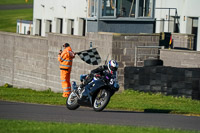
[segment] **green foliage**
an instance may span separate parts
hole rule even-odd
[[[53,132],[62,133],[135,133],[133,132],[138,133],[198,133],[200,132],[181,130],[169,129],[165,129],[149,127],[150,128],[144,127],[125,126],[121,126],[115,125],[117,126],[112,125],[88,124],[80,124],[82,123],[73,124],[49,122],[38,122],[30,121],[12,120],[0,120],[0,132],[3,133],[27,133],[55,133]]]
[[[26,3],[26,1],[24,0],[0,0],[0,5],[12,5],[21,4],[33,4],[33,0],[28,0],[28,2]]]
[[[16,10],[0,10],[0,31],[12,32],[16,33],[17,24],[17,20],[19,19],[26,20],[32,20],[33,18],[33,9],[20,9]]]

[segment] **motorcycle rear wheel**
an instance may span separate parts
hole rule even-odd
[[[78,101],[78,98],[74,92],[72,91],[66,101],[66,107],[70,110],[74,110],[80,107],[80,106],[77,101]]]
[[[103,110],[107,105],[109,103],[110,99],[111,96],[110,91],[109,91],[106,89],[101,89],[97,94],[94,100],[93,105],[93,109],[98,112]]]

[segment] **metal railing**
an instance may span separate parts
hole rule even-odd
[[[151,49],[149,48],[154,49],[164,49],[164,46],[135,46],[135,57],[134,66],[137,67],[137,64],[139,56],[146,56],[150,57],[155,56],[159,57],[160,56],[158,52],[158,54],[152,54],[152,52],[151,52],[148,54],[140,53],[142,54],[138,53],[138,49],[141,48],[147,48]]]

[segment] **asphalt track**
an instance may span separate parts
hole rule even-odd
[[[133,112],[128,111],[106,110],[106,109],[102,112],[96,112],[92,110],[94,109],[88,108],[80,108],[76,110],[72,111],[68,110],[65,106],[60,106],[44,105],[36,104],[20,103],[14,102],[0,101],[0,119],[30,120],[39,121],[63,122],[70,123],[91,123],[100,124],[121,125],[136,126],[153,127],[170,128],[190,130],[199,130],[200,132],[200,117],[192,116],[187,116],[171,114],[163,113],[153,113]]]

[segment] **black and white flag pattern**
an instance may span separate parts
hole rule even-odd
[[[101,62],[101,57],[100,57],[98,52],[97,52],[96,48],[92,48],[94,49],[91,49],[83,51],[77,53],[80,58],[87,63],[91,65],[99,65]]]

